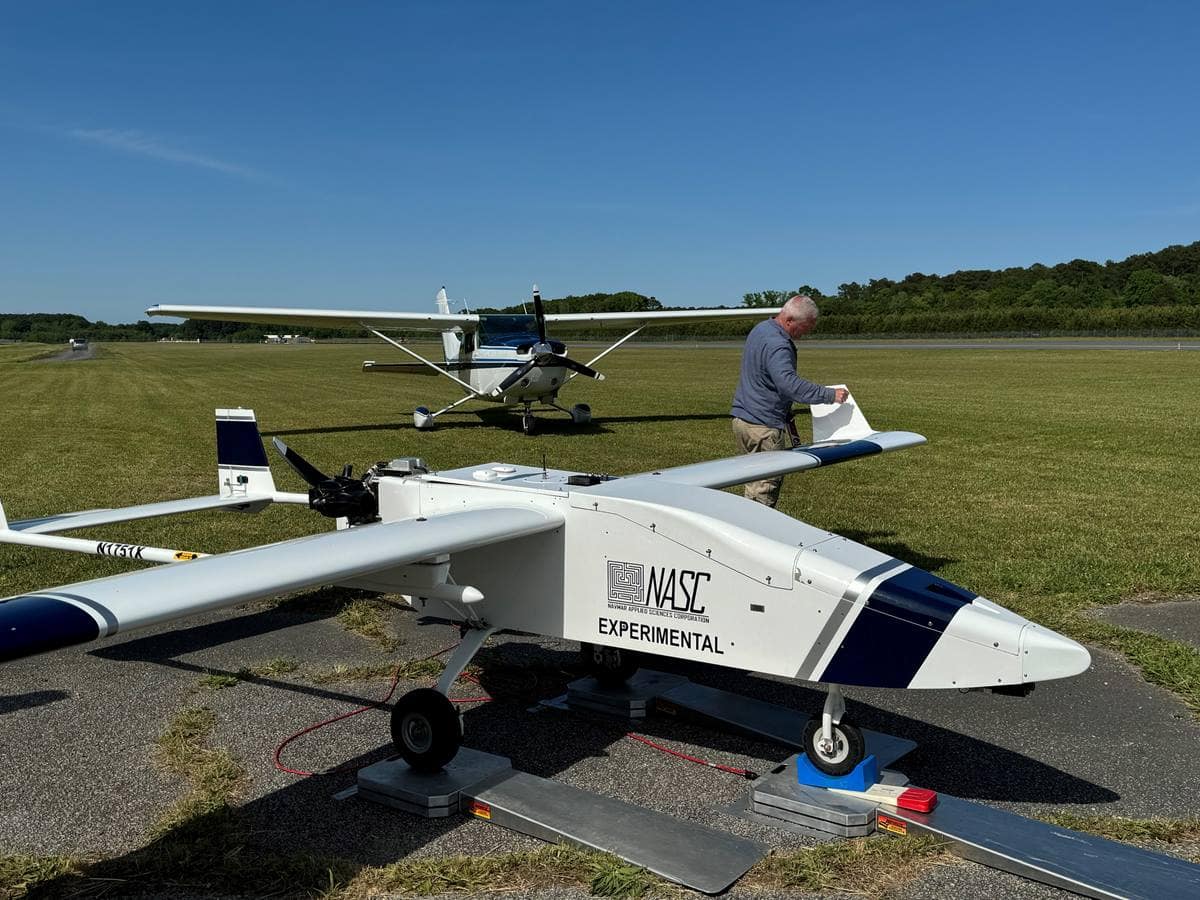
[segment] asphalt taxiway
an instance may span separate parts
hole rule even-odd
[[[323,604],[299,602],[274,607],[256,604],[97,644],[0,665],[0,846],[7,852],[117,857],[146,845],[155,822],[187,791],[186,782],[155,763],[155,739],[181,709],[204,705],[217,716],[211,746],[227,749],[248,776],[238,810],[257,845],[382,865],[404,857],[502,853],[541,846],[537,841],[470,818],[424,820],[358,800],[333,800],[333,794],[355,783],[353,772],[305,779],[276,770],[270,758],[279,740],[314,722],[380,698],[388,680],[315,682],[311,673],[423,657],[457,641],[454,627],[420,623],[418,613],[398,605],[388,611],[402,646],[392,655],[371,640],[348,632]],[[1196,760],[1200,746],[1200,724],[1171,693],[1147,683],[1121,657],[1093,648],[1093,667],[1079,678],[1042,685],[1027,699],[971,693],[847,689],[851,717],[861,726],[915,740],[919,748],[896,765],[915,784],[1029,815],[1062,813],[1181,818],[1196,816]],[[729,810],[745,793],[745,780],[670,757],[624,737],[627,725],[537,708],[537,700],[557,696],[578,673],[576,646],[566,641],[498,635],[478,658],[482,686],[460,681],[454,696],[492,695],[493,702],[466,705],[466,745],[510,757],[521,770],[765,842],[782,852],[813,844],[813,840],[737,817]],[[289,746],[284,762],[301,769],[365,765],[390,756],[387,710],[375,710],[309,735]],[[678,720],[651,718],[637,730],[669,746],[716,762],[765,772],[792,753],[788,748]],[[897,897],[974,896],[1036,898],[1069,895],[968,863],[932,867],[892,893]],[[710,685],[807,711],[819,710],[824,695],[809,686],[727,670],[656,660],[655,665]],[[204,687],[203,676],[265,666],[278,658],[296,662],[295,671],[245,677],[229,688]],[[735,886],[731,897],[813,896]],[[1200,847],[1174,845],[1165,851],[1195,855]],[[430,684],[430,678],[400,683],[400,691]],[[554,888],[542,897],[577,896]]]

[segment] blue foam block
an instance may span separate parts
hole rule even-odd
[[[796,764],[798,781],[801,785],[857,791],[864,791],[876,784],[879,780],[878,764],[875,756],[871,754],[866,756],[852,771],[843,776],[830,776],[817,769],[805,755],[799,755]]]

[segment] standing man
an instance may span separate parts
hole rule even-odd
[[[759,323],[749,332],[743,353],[739,383],[735,392],[731,411],[733,431],[740,451],[746,453],[789,449],[788,424],[793,403],[824,404],[845,402],[850,393],[844,388],[833,388],[813,383],[798,376],[796,372],[797,350],[793,340],[812,331],[819,313],[815,302],[808,296],[798,295],[790,298],[774,318]],[[772,507],[776,506],[783,478],[779,477],[745,484],[744,494],[748,498]]]

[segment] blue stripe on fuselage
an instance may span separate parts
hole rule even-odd
[[[93,640],[99,636],[99,627],[91,615],[71,603],[43,596],[23,596],[0,602],[0,662],[19,658]]]
[[[819,679],[824,682],[877,687],[907,687],[958,610],[973,601],[976,595],[920,569],[910,568],[882,582],[875,588]]]
[[[874,442],[863,440],[856,440],[845,444],[833,445],[821,447],[804,447],[796,448],[798,452],[806,453],[818,458],[823,466],[851,459],[882,452],[882,447]]]
[[[268,467],[267,456],[255,421],[218,419],[216,423],[217,437],[217,459],[219,465]]]

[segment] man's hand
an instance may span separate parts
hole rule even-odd
[[[846,402],[850,395],[848,389],[842,387],[838,387],[834,389],[835,391],[835,397],[834,402],[840,404]]]

